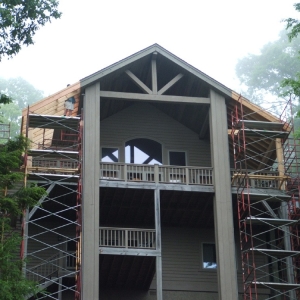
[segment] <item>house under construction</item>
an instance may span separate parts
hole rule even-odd
[[[22,224],[22,256],[27,259],[26,276],[36,281],[48,294],[40,295],[39,299],[81,300],[102,299],[108,300],[123,299],[139,300],[198,299],[248,299],[300,299],[300,256],[299,221],[300,217],[298,160],[299,144],[294,138],[293,131],[291,103],[285,105],[282,116],[275,116],[244,98],[156,44],[95,73],[23,110],[22,121],[22,133],[32,141],[25,158],[26,183],[35,182],[47,189],[47,195],[42,198],[37,206],[27,211]],[[76,102],[72,117],[64,117],[64,101],[72,96],[76,97]]]

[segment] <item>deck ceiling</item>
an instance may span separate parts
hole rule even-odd
[[[104,226],[146,228],[154,228],[154,191],[144,189],[100,188],[100,225]],[[161,201],[161,220],[162,226],[188,227],[205,228],[212,228],[214,223],[213,218],[213,195],[208,193],[175,191],[171,190],[163,190],[160,195]]]
[[[152,281],[153,277],[155,273],[155,257],[136,256],[110,255],[100,255],[100,273],[99,283],[100,289],[112,289],[116,290],[119,289],[148,290]]]

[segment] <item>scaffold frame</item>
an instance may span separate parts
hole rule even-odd
[[[26,259],[26,266],[24,270],[26,277],[37,282],[41,289],[48,292],[39,294],[37,299],[62,299],[62,294],[72,294],[76,300],[81,300],[81,228],[82,224],[81,213],[81,189],[82,133],[83,121],[81,115],[76,117],[70,117],[42,115],[30,112],[29,107],[27,113],[26,136],[30,141],[30,146],[25,155],[24,163],[25,185],[33,182],[46,189],[47,195],[41,198],[36,206],[26,212],[23,219],[22,230],[23,240],[21,250],[21,256]]]
[[[252,114],[248,116],[244,111],[243,98],[240,97],[234,110],[231,114],[232,120],[232,127],[231,132],[235,170],[232,181],[237,187],[237,205],[243,276],[244,300],[258,300],[263,294],[265,299],[299,299],[300,281],[295,274],[299,274],[298,258],[300,254],[300,249],[294,245],[299,239],[298,230],[300,214],[297,218],[295,213],[291,213],[297,205],[290,187],[292,176],[288,167],[288,163],[292,152],[293,159],[297,159],[295,148],[299,143],[295,139],[292,114],[288,110],[292,104],[288,101],[285,107],[283,113],[277,122],[268,122]],[[290,139],[293,140],[293,147],[289,146]],[[299,185],[295,189],[299,195]],[[295,180],[299,183],[298,173]]]

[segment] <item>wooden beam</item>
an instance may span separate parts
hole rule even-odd
[[[149,94],[152,94],[152,92],[139,78],[134,75],[131,71],[127,70],[126,73],[133,81],[134,83],[144,91]]]
[[[174,96],[172,95],[160,95],[148,94],[130,93],[116,92],[106,91],[100,91],[100,96],[104,98],[114,98],[131,100],[158,101],[173,102],[177,102],[181,103],[183,102],[188,103],[209,104],[210,104],[210,98],[198,97]]]
[[[277,158],[278,168],[279,175],[284,176],[285,172],[284,163],[284,158],[282,142],[280,138],[276,138],[276,154]],[[280,186],[281,191],[282,190],[285,190],[286,186],[285,187],[286,183],[285,183]]]
[[[158,91],[158,95],[162,95],[164,93],[169,89],[178,81],[184,76],[182,73],[180,73],[176,76],[163,87]]]
[[[151,67],[152,75],[152,90],[153,94],[157,94],[157,66],[156,64],[157,52],[154,52],[152,55]]]

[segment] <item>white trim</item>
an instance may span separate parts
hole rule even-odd
[[[201,256],[200,263],[200,270],[203,271],[211,271],[216,272],[217,270],[217,258],[216,247],[216,243],[214,242],[204,241],[206,242],[201,242],[201,247],[200,249],[201,253],[200,258]],[[204,244],[213,245],[215,246],[216,262],[216,268],[204,268],[203,265],[204,261],[203,254],[204,256],[203,246]]]

